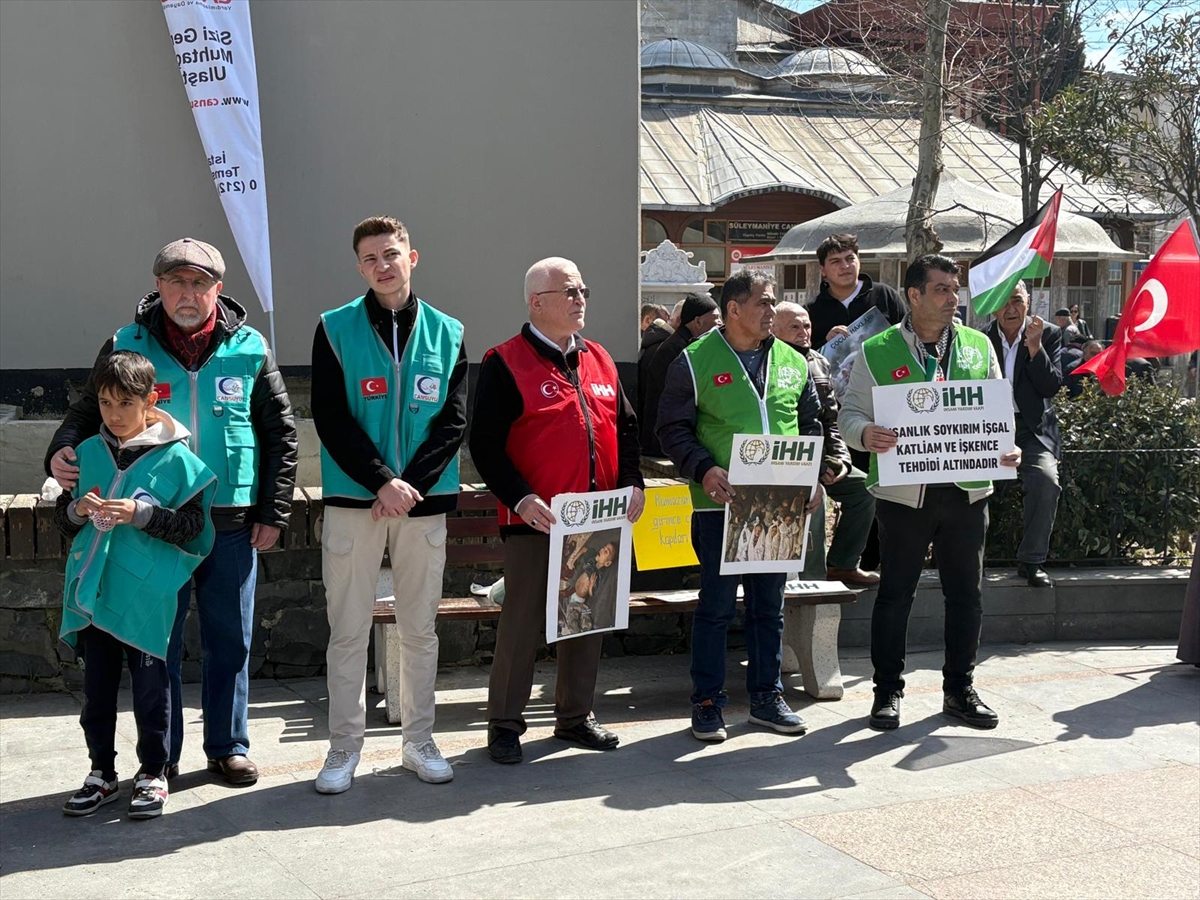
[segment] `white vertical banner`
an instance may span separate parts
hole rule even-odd
[[[270,244],[255,57],[248,0],[161,0],[176,58],[215,185],[241,255],[264,310],[271,315],[273,308]]]

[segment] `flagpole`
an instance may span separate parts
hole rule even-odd
[[[278,348],[275,335],[275,324],[274,311],[273,308],[268,312],[269,327],[270,347],[276,359],[276,365],[278,365]]]

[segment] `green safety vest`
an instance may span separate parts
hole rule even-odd
[[[114,335],[114,350],[132,350],[145,355],[155,366],[159,405],[191,430],[190,448],[217,477],[218,484],[214,507],[246,507],[255,505],[258,495],[259,446],[251,419],[250,399],[255,380],[265,361],[266,343],[259,331],[244,325],[231,336],[215,342],[216,349],[199,370],[191,373],[143,326],[128,325]]]
[[[864,342],[861,352],[878,386],[931,381],[931,377],[923,368],[903,335],[902,325],[897,324]],[[990,341],[984,333],[965,326],[957,326],[948,361],[947,380],[980,380],[989,378]],[[963,491],[986,490],[992,487],[991,481],[955,482]],[[878,483],[877,455],[871,453],[867,487],[872,487]]]
[[[733,437],[737,433],[791,435],[798,434],[797,407],[808,378],[808,367],[805,358],[783,341],[773,340],[769,350],[765,395],[760,397],[752,379],[720,330],[714,329],[685,348],[684,353],[690,367],[694,386],[697,414],[696,433],[699,440],[722,468],[729,470]],[[722,505],[712,500],[698,482],[689,484],[694,509],[723,509]]]
[[[418,311],[399,363],[369,320],[363,296],[321,316],[328,340],[343,369],[346,396],[352,416],[378,449],[384,462],[395,472],[401,473],[430,433],[433,420],[446,404],[450,376],[458,359],[463,335],[462,323],[417,299]],[[362,500],[371,500],[375,495],[342,471],[322,445],[321,464],[323,495]],[[459,465],[455,456],[426,496],[459,492]]]
[[[77,492],[80,497],[96,485],[105,499],[133,498],[176,510],[201,492],[205,513],[204,529],[196,539],[179,546],[152,537],[132,525],[121,525],[102,533],[89,521],[75,537],[69,550],[64,581],[63,612],[60,638],[74,647],[78,633],[91,624],[149,655],[164,660],[178,607],[178,592],[212,548],[215,532],[209,515],[218,482],[213,472],[180,440],[149,450],[123,471],[118,471],[110,445],[98,434],[81,443],[76,449],[80,471]]]

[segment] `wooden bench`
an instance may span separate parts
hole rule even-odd
[[[857,595],[849,590],[817,590],[802,583],[791,583],[785,592],[784,673],[801,672],[804,690],[816,699],[841,699],[843,690],[838,651],[838,633],[842,604],[855,602]],[[499,537],[495,497],[481,486],[464,485],[459,497],[458,512],[447,516],[447,567],[457,567],[503,563],[503,547]],[[395,625],[394,596],[377,598],[374,607],[376,690],[385,695],[389,723],[399,723],[400,667],[393,664],[401,652],[398,630]],[[630,615],[683,613],[695,610],[699,596],[693,591],[632,592],[630,602]],[[438,619],[454,621],[496,620],[504,608],[485,597],[463,597],[444,597],[439,604]]]

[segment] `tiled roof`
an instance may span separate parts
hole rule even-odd
[[[710,211],[736,197],[769,191],[797,191],[822,197],[843,208],[911,184],[917,161],[918,120],[904,116],[853,110],[791,108],[787,110],[660,104],[643,97],[640,139],[640,179],[642,208]],[[1004,137],[959,119],[951,119],[945,135],[944,170],[974,185],[1020,197],[1020,173],[1016,145]],[[1064,210],[1093,215],[1112,213],[1135,219],[1165,215],[1158,205],[1144,197],[1123,194],[1101,181],[1085,182],[1077,171],[1062,165],[1050,173],[1042,191],[1043,202],[1060,186],[1064,192]]]

